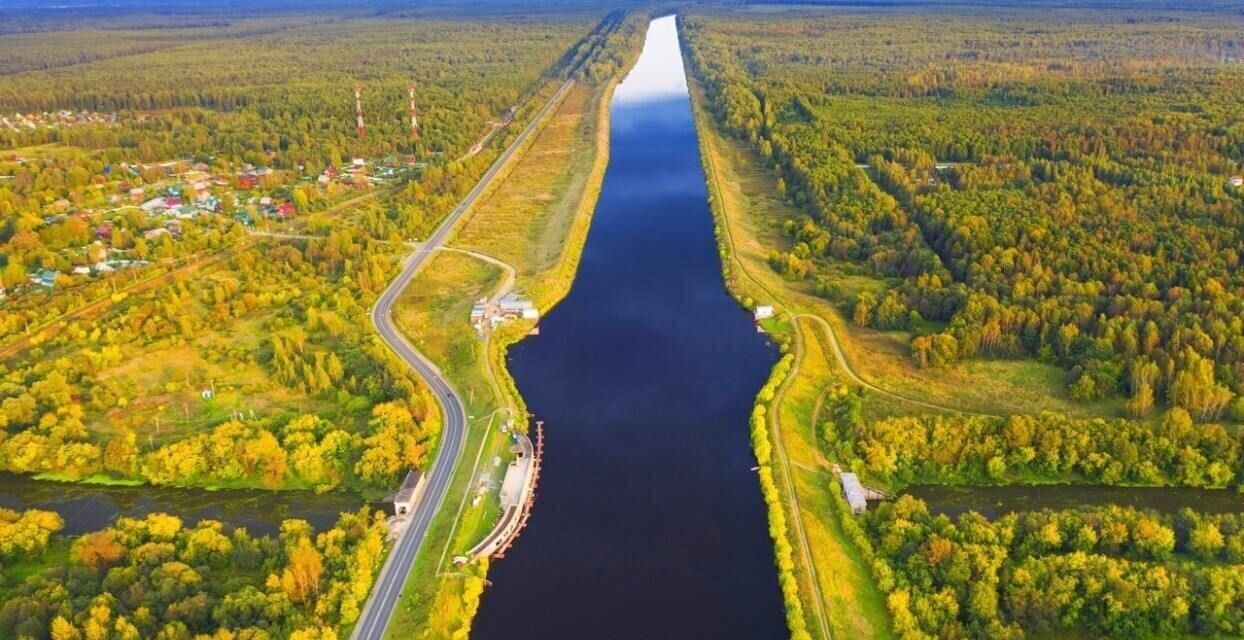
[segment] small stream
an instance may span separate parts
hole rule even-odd
[[[189,526],[203,520],[218,520],[231,527],[245,528],[254,536],[277,534],[284,519],[299,518],[307,521],[318,530],[331,527],[342,512],[356,511],[366,503],[359,495],[341,492],[318,494],[302,491],[273,491],[238,489],[209,490],[151,486],[110,486],[36,480],[26,476],[0,472],[0,508],[18,510],[35,508],[58,512],[66,523],[61,534],[76,535],[108,527],[119,517],[140,517],[157,512],[178,516]]]
[[[902,493],[924,500],[932,513],[955,517],[972,510],[992,519],[1008,513],[1049,509],[1056,510],[1090,506],[1117,505],[1158,511],[1162,513],[1173,514],[1186,507],[1205,513],[1244,513],[1244,495],[1230,489],[1204,489],[1180,487],[1124,487],[1081,485],[948,486],[944,485],[913,485]]]

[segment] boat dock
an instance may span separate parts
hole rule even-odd
[[[542,421],[536,421],[536,438],[534,444],[526,434],[514,433],[516,443],[514,448],[515,458],[507,468],[500,491],[502,514],[496,526],[485,538],[467,553],[466,558],[472,562],[484,557],[502,558],[526,525],[535,496],[543,452],[543,434]]]

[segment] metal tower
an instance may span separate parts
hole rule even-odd
[[[410,122],[412,139],[418,139],[420,134],[415,105],[415,86],[412,82],[408,87],[409,102],[410,110]]]
[[[356,104],[356,114],[358,137],[361,139],[365,137],[365,132],[363,112],[361,102],[361,87],[356,85],[354,89],[354,92]]]

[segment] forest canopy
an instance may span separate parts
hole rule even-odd
[[[1244,273],[1240,253],[1244,243],[1244,134],[1244,17],[1237,13],[1030,11],[995,8],[974,12],[863,11],[698,14],[684,20],[693,65],[703,79],[718,119],[781,171],[784,195],[807,213],[786,225],[794,247],[771,258],[773,267],[792,279],[814,279],[833,262],[857,263],[887,282],[886,292],[839,300],[861,326],[912,331],[911,358],[924,368],[977,357],[1028,357],[1060,365],[1068,371],[1071,396],[1087,400],[1126,394],[1130,415],[1143,418],[1160,405],[1183,407],[1199,420],[1244,419]]]

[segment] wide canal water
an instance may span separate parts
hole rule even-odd
[[[541,333],[513,347],[508,364],[531,411],[546,423],[545,461],[531,521],[507,556],[493,564],[472,635],[475,639],[698,638],[762,640],[787,637],[766,517],[749,442],[748,419],[754,398],[778,356],[724,289],[674,18],[653,21],[640,60],[615,93],[611,108],[611,157],[577,279],[569,296],[541,321]]]

